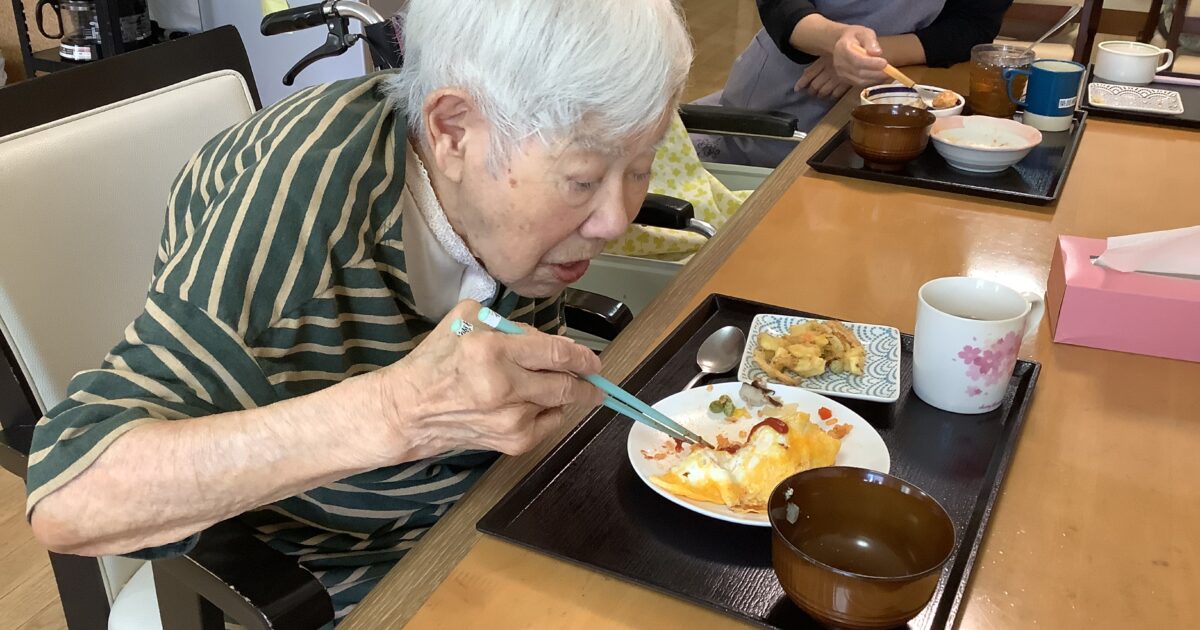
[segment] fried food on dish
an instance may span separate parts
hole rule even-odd
[[[804,379],[822,374],[827,370],[838,373],[862,374],[866,363],[865,348],[852,331],[839,321],[809,321],[804,323],[791,326],[786,335],[779,337],[761,331],[758,336],[758,344],[754,352],[755,363],[773,380],[790,385],[799,385]]]
[[[810,420],[809,414],[797,410],[795,404],[772,410],[778,416],[768,418],[754,427],[744,443],[732,443],[724,436],[717,436],[717,450],[693,445],[690,453],[663,475],[650,478],[653,483],[678,496],[695,500],[723,504],[736,511],[747,512],[765,512],[768,498],[777,484],[790,475],[813,468],[833,465],[841,446],[840,438],[835,437]],[[840,432],[844,437],[850,425],[840,425],[848,428]]]
[[[954,107],[958,102],[958,96],[954,91],[946,90],[941,92],[932,100],[931,105],[934,109],[945,109]]]

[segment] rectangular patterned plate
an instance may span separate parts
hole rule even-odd
[[[864,375],[855,375],[846,373],[836,374],[828,371],[821,375],[805,379],[799,386],[825,395],[882,402],[892,402],[898,399],[900,392],[900,333],[896,328],[878,325],[847,322],[843,322],[858,338],[864,346],[866,357]],[[738,373],[738,381],[747,382],[765,374],[755,362],[753,356],[758,344],[759,332],[766,332],[775,336],[785,335],[790,326],[811,321],[823,321],[783,315],[759,314],[753,319]]]
[[[1185,113],[1180,93],[1176,91],[1139,86],[1119,85],[1093,82],[1088,85],[1088,96],[1089,104],[1096,107],[1169,115],[1179,115]]]

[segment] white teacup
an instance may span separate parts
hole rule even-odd
[[[1168,49],[1162,49],[1147,43],[1124,41],[1107,41],[1099,44],[1094,72],[1096,77],[1108,81],[1136,85],[1145,85],[1151,83],[1156,73],[1170,67],[1174,59],[1174,53]],[[1159,58],[1165,54],[1167,59],[1159,65]]]
[[[993,411],[1003,402],[1022,341],[1036,330],[1045,310],[1042,298],[1032,293],[1021,293],[993,281],[964,277],[944,277],[927,282],[919,290],[913,354],[913,389],[920,398],[932,406],[955,413],[972,414]]]

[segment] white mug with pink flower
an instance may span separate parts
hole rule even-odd
[[[1002,405],[1022,341],[1036,331],[1045,311],[1043,298],[1031,293],[1021,293],[993,281],[964,277],[946,277],[929,281],[919,289],[913,356],[913,390],[920,398],[932,406],[955,413],[971,414],[991,411]]]

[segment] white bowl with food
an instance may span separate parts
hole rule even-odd
[[[649,488],[667,500],[694,512],[723,521],[762,527],[770,527],[765,504],[777,483],[800,471],[825,466],[848,466],[890,473],[891,454],[878,431],[859,414],[834,400],[801,388],[773,385],[753,396],[748,396],[749,385],[736,382],[700,387],[676,393],[654,404],[654,408],[716,445],[715,449],[677,442],[656,430],[640,423],[632,423],[627,439],[627,456],[636,474]],[[722,400],[728,407],[720,410]]]
[[[862,105],[879,104],[896,104],[907,105],[919,97],[919,92],[915,89],[897,83],[882,85],[878,85],[865,88],[860,92],[860,101]],[[926,94],[935,94],[934,99],[925,99],[926,109],[937,117],[945,117],[961,114],[965,104],[965,99],[955,92],[935,86],[919,85]]]
[[[1014,120],[974,115],[970,116],[953,116],[936,120],[931,128],[931,139],[937,152],[954,168],[974,173],[994,173],[1003,171],[1019,162],[1042,141],[1042,134],[1037,129]]]

